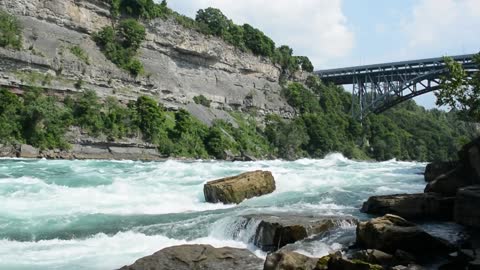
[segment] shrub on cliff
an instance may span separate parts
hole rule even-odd
[[[22,28],[18,20],[13,16],[2,10],[0,10],[0,47],[8,47],[16,49],[21,49],[22,45],[22,40],[21,36]]]
[[[159,4],[157,4],[152,0],[111,0],[111,12],[114,17],[118,17],[120,14],[124,14],[135,17],[139,18],[150,19],[161,17],[166,17],[171,12],[167,6],[167,2],[164,0]]]
[[[201,95],[197,96],[196,95],[193,99],[196,104],[198,104],[202,105],[206,107],[210,107],[211,101],[206,98],[205,96]]]
[[[101,48],[102,51],[107,58],[119,67],[128,71],[133,75],[137,76],[143,73],[143,65],[139,60],[135,59],[138,50],[146,34],[144,26],[133,19],[127,19],[120,22],[120,23],[116,29],[110,26],[103,27],[99,32],[94,35],[94,39]]]

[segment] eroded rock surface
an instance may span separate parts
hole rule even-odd
[[[216,203],[221,202],[226,204],[239,203],[246,199],[271,193],[275,190],[275,181],[271,172],[267,171],[261,171],[257,171],[244,173],[237,176],[228,177],[208,182],[204,186],[204,194],[206,202]]]
[[[430,182],[434,180],[441,175],[447,173],[452,170],[456,168],[459,164],[459,162],[457,161],[449,161],[445,162],[435,162],[429,163],[426,167],[425,171],[424,176],[426,182]]]
[[[202,269],[217,270],[235,270],[239,269],[246,270],[258,270],[262,269],[263,261],[248,250],[225,247],[223,248],[215,248],[209,245],[184,245],[166,248],[157,252],[152,255],[137,260],[134,264],[120,268],[120,270],[165,270],[169,269],[182,270]]]
[[[432,236],[414,224],[398,216],[392,215],[385,215],[385,216],[359,223],[357,227],[357,244],[366,248],[373,249],[377,249],[392,254],[399,250],[403,250],[411,253],[416,256],[427,255],[444,255],[454,250],[452,245],[442,239]]]
[[[453,217],[453,212],[455,200],[455,197],[444,197],[436,193],[422,193],[418,194],[403,194],[379,196],[370,197],[367,202],[364,203],[361,211],[366,213],[379,215],[392,214],[400,216],[409,219],[436,219],[451,220]]]
[[[257,215],[252,215],[242,216],[250,222],[258,222],[258,224],[254,239],[254,244],[265,251],[275,251],[286,245],[299,241],[311,236],[327,232],[332,229],[337,228],[343,225],[348,225],[356,224],[357,220],[355,218],[347,216],[321,216],[280,214],[272,215],[259,214]]]

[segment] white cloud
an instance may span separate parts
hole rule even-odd
[[[346,18],[341,10],[342,0],[299,0],[295,1],[287,0],[188,0],[173,0],[168,3],[173,9],[190,16],[194,15],[196,10],[201,8],[214,7],[221,9],[224,14],[238,24],[248,23],[262,30],[276,42],[277,46],[285,44],[293,48],[296,55],[306,55],[311,59],[317,69],[334,60],[349,55],[354,45],[354,34],[348,26]]]
[[[413,19],[404,25],[404,29],[407,35],[409,48],[414,49],[422,50],[430,48],[438,51],[448,52],[453,50],[458,51],[466,48],[478,50],[480,47],[478,36],[478,29],[480,29],[480,1],[476,0],[421,0],[413,9]]]

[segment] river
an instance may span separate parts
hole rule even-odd
[[[263,213],[305,213],[317,215],[352,215],[360,219],[367,219],[366,215],[359,212],[362,202],[373,195],[422,192],[425,185],[422,173],[425,167],[425,163],[391,161],[381,162],[361,162],[349,160],[338,154],[332,154],[319,160],[237,162],[202,161],[186,162],[169,160],[164,162],[38,160],[0,159],[0,269],[114,269],[132,263],[137,259],[169,246],[190,243],[210,244],[216,247],[226,246],[248,248],[261,258],[267,256],[252,245],[251,240],[255,228],[242,228],[239,224],[242,214]],[[274,193],[245,201],[238,205],[209,204],[204,201],[203,186],[207,181],[258,169],[273,171],[277,188]],[[295,245],[293,249],[310,256],[321,256],[350,244],[354,240],[355,226],[347,224],[325,238],[314,239]],[[426,224],[426,228],[441,235],[455,234],[455,228]]]

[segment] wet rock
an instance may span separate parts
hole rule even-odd
[[[413,264],[410,264],[406,266],[402,265],[399,265],[391,268],[391,270],[422,270],[426,269],[421,266]]]
[[[441,175],[449,172],[454,169],[459,165],[459,161],[448,161],[446,162],[437,162],[429,163],[426,167],[424,177],[426,182],[430,182],[434,180]]]
[[[425,191],[426,193],[431,192],[437,193],[441,194],[445,196],[453,196],[457,193],[458,189],[471,185],[472,181],[467,172],[463,167],[459,167],[445,174],[443,174],[438,177],[433,181],[427,184]]]
[[[357,227],[357,244],[370,249],[377,249],[389,253],[394,253],[398,250],[403,250],[411,253],[416,256],[427,255],[445,255],[453,251],[453,246],[443,239],[437,238],[427,233],[412,223],[407,221],[401,217],[389,214],[382,217],[376,218],[369,221],[360,222]]]
[[[184,245],[166,248],[157,252],[152,255],[137,260],[134,264],[120,268],[122,270],[163,270],[167,269],[184,270],[198,269],[221,270],[235,270],[239,269],[246,270],[255,270],[262,269],[263,260],[257,257],[248,250],[225,247],[223,248],[215,248],[209,245]]]
[[[265,251],[275,251],[286,245],[299,241],[311,236],[326,232],[343,224],[356,224],[357,220],[351,217],[333,216],[320,216],[296,215],[252,215],[242,216],[250,222],[259,222],[256,231],[254,239],[254,244]]]
[[[337,253],[329,256],[330,257],[328,261],[328,270],[381,270],[384,268],[381,266],[376,264],[372,264],[359,260],[349,260],[342,257],[341,253]]]
[[[443,197],[439,194],[435,193],[421,193],[419,194],[404,194],[380,196],[374,196],[369,198],[368,201],[363,204],[361,211],[366,213],[382,215],[389,214],[399,215],[404,218],[411,219],[415,219],[432,218],[436,219],[449,220],[453,219],[453,214],[455,199],[455,197]]]
[[[457,194],[457,197],[455,207],[455,221],[463,225],[472,226],[470,227],[480,228],[480,186],[479,185],[475,186],[472,186],[460,189]]]
[[[264,266],[263,270],[288,270],[292,269],[307,270],[317,270],[316,266],[317,264],[318,258],[313,258],[294,252],[282,251],[272,253],[267,256]]]
[[[206,183],[204,186],[205,201],[213,203],[222,202],[226,204],[233,203],[237,204],[246,199],[271,193],[275,190],[275,182],[272,173],[267,171],[256,171],[252,172],[249,172],[236,176],[224,178]]]
[[[20,146],[19,157],[22,158],[38,158],[39,156],[39,150],[30,145],[23,144]]]

